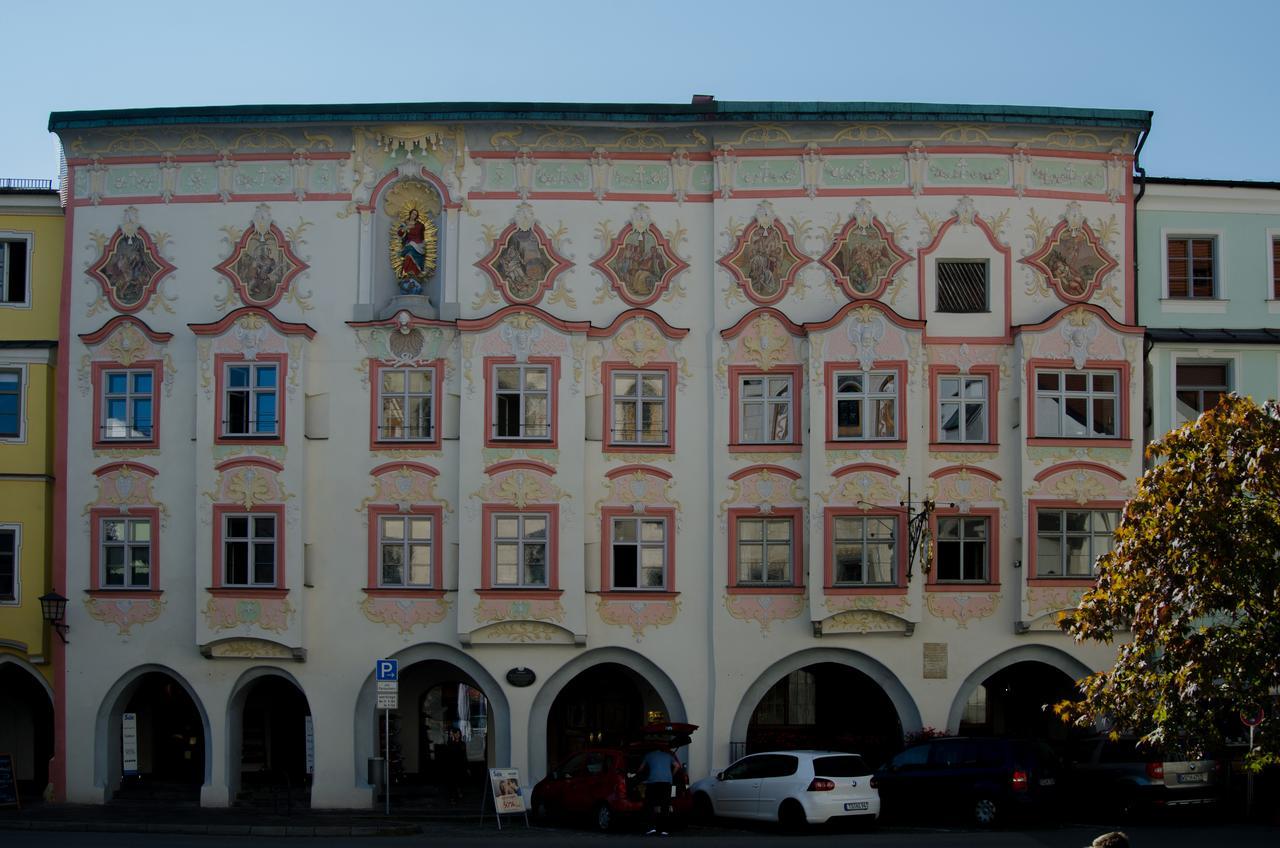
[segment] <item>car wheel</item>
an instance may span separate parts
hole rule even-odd
[[[787,799],[781,805],[778,811],[778,821],[787,831],[795,831],[802,830],[808,822],[803,808],[797,800]]]
[[[594,820],[596,828],[601,832],[609,832],[614,827],[614,817],[612,811],[608,805],[602,803],[596,807]]]
[[[713,803],[707,794],[700,792],[693,797],[693,811],[695,820],[702,822],[707,822],[714,818],[715,813]]]
[[[997,822],[999,809],[995,800],[988,796],[979,796],[972,804],[972,815],[974,823],[982,827],[991,827]]]

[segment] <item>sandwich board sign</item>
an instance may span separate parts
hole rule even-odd
[[[15,767],[12,755],[8,753],[0,753],[0,807],[13,806],[21,808],[17,786]]]
[[[488,801],[491,797],[499,830],[502,830],[502,815],[524,815],[526,827],[528,827],[528,818],[526,802],[520,782],[519,770],[514,768],[489,768],[488,773],[489,791],[484,794],[482,802],[481,821],[483,823]]]

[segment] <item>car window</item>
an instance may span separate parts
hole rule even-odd
[[[922,768],[929,760],[931,744],[924,744],[915,746],[902,751],[891,760],[891,769]]]
[[[604,754],[592,754],[587,757],[585,764],[586,773],[590,775],[595,775],[603,773],[607,770],[607,760]]]
[[[1006,763],[1008,750],[1005,743],[995,740],[980,740],[974,744],[974,763],[981,767],[991,767],[1000,766]]]
[[[776,754],[774,755],[762,755],[760,758],[762,762],[757,777],[765,778],[783,777],[793,775],[798,771],[798,758],[794,756]]]
[[[578,754],[563,764],[557,771],[564,777],[570,777],[578,775],[584,771],[587,760],[587,755],[583,754]]]
[[[816,757],[813,763],[815,776],[832,777],[852,777],[865,775],[871,773],[862,757],[855,755]]]
[[[933,749],[930,759],[930,765],[942,767],[956,767],[977,765],[977,747],[974,742],[966,740],[950,740],[948,741],[934,743]]]
[[[757,777],[761,764],[759,756],[750,756],[736,762],[725,769],[723,774],[724,780],[742,780]]]

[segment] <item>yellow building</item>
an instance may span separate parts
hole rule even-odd
[[[44,623],[39,598],[51,589],[52,527],[53,512],[57,346],[64,243],[64,220],[58,192],[45,180],[0,180],[0,751],[12,753],[23,800],[42,794],[49,782],[49,761],[54,753],[53,711],[57,667],[51,629]]]

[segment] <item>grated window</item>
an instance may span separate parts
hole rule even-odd
[[[937,311],[949,313],[975,313],[988,311],[988,263],[984,260],[949,260],[937,262]]]

